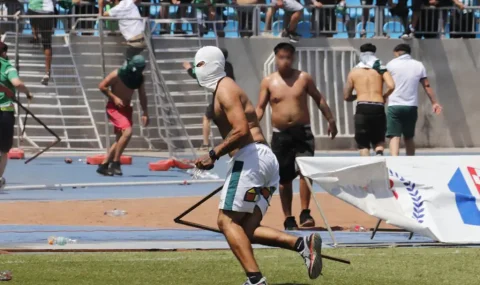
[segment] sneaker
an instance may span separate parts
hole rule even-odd
[[[414,38],[414,31],[410,29],[411,30],[408,30],[401,35],[400,38],[402,39],[409,40]]]
[[[122,176],[123,174],[121,170],[120,162],[112,162],[110,165],[110,171],[115,175]]]
[[[6,183],[6,181],[4,177],[0,177],[0,190],[1,190],[5,187]]]
[[[298,226],[296,222],[295,217],[291,216],[293,217],[287,217],[285,221],[284,222],[284,227],[286,231],[291,231],[298,230]]]
[[[366,38],[367,36],[366,30],[363,29],[360,33],[360,38]]]
[[[265,277],[263,277],[259,282],[255,283],[251,283],[250,280],[246,279],[248,280],[242,285],[266,285],[268,284]]]
[[[288,32],[288,35],[290,42],[297,43],[300,39],[300,35],[295,32]]]
[[[300,226],[303,227],[313,227],[315,226],[315,222],[313,218],[310,214],[310,209],[305,209],[304,211],[303,209],[300,215]]]
[[[106,164],[100,164],[98,167],[96,172],[101,175],[106,176],[112,176],[114,175],[112,171],[111,171],[109,167],[109,163],[104,163]]]
[[[303,258],[308,270],[308,274],[310,279],[315,279],[321,274],[323,266],[321,253],[322,245],[322,240],[319,234],[311,234],[311,235],[304,237],[305,248],[300,254]]]
[[[41,84],[47,86],[48,86],[49,80],[50,80],[50,76],[47,72],[47,74],[45,74],[41,81]]]
[[[289,35],[287,31],[285,30],[283,30],[281,34],[282,39],[283,38],[287,38]]]

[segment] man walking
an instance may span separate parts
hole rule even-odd
[[[346,86],[344,92],[344,99],[351,102],[357,100],[356,112],[354,117],[355,135],[355,139],[361,156],[370,156],[370,147],[374,148],[376,155],[383,155],[386,129],[386,120],[384,104],[390,94],[394,91],[395,85],[391,76],[379,59],[375,56],[376,48],[373,44],[369,43],[360,46],[360,63],[349,73]],[[385,93],[383,93],[384,82],[387,88]],[[355,88],[357,96],[352,95]]]
[[[393,50],[395,58],[387,64],[387,69],[391,74],[395,83],[396,88],[389,98],[387,113],[387,137],[390,138],[390,152],[392,156],[399,156],[400,137],[403,135],[407,155],[411,156],[415,155],[415,149],[414,138],[416,122],[418,117],[418,84],[420,83],[424,89],[432,104],[432,111],[437,115],[441,113],[442,107],[438,102],[434,92],[429,82],[424,65],[411,57],[411,47],[407,44],[399,44]]]
[[[7,57],[8,46],[4,43],[0,41],[0,190],[5,186],[6,181],[3,175],[5,171],[8,160],[8,153],[13,145],[15,118],[15,108],[13,104],[13,100],[16,90],[25,94],[30,101],[33,98],[25,85],[19,78],[17,70],[11,65]]]
[[[225,71],[225,59],[220,49],[212,46],[206,46],[197,51],[195,58],[195,66],[198,83],[213,93],[213,119],[217,126],[221,135],[224,140],[206,155],[196,160],[195,164],[198,169],[212,169],[216,161],[221,157],[228,154],[231,158],[226,180],[221,193],[218,218],[218,227],[224,235],[232,251],[241,264],[246,274],[247,280],[243,285],[267,285],[267,279],[262,275],[253,253],[252,244],[257,243],[297,251],[304,260],[308,270],[309,277],[315,280],[321,273],[322,269],[321,246],[322,241],[319,234],[313,234],[303,237],[296,237],[277,230],[260,225],[267,210],[272,196],[278,187],[279,179],[279,166],[274,154],[268,146],[261,130],[255,113],[255,109],[245,93],[232,79],[227,77]]]
[[[295,158],[302,156],[314,156],[315,148],[314,138],[310,126],[310,117],[308,109],[308,96],[312,97],[328,123],[328,131],[332,139],[336,137],[337,131],[336,122],[324,97],[318,90],[312,78],[308,73],[292,68],[296,48],[291,43],[280,43],[274,49],[276,63],[278,71],[271,74],[262,80],[256,113],[259,121],[263,118],[265,109],[270,102],[272,110],[272,120],[273,132],[271,144],[272,149],[280,164],[280,195],[285,218],[284,226],[286,230],[297,230],[298,226],[294,216],[292,216],[292,182],[299,173],[295,163]],[[300,214],[300,226],[305,227],[312,227],[316,224],[310,213],[309,207],[311,195],[304,177],[300,176],[300,195],[302,212]]]
[[[141,119],[144,127],[148,125],[149,121],[148,115],[146,91],[145,91],[143,71],[145,67],[145,61],[142,55],[136,55],[123,66],[117,70],[112,71],[99,85],[100,90],[108,99],[106,110],[108,117],[114,128],[116,139],[112,146],[107,151],[107,155],[104,161],[98,166],[97,173],[107,176],[119,175],[123,175],[120,165],[120,158],[132,135],[132,122],[133,110],[131,106],[132,98],[134,91],[138,89],[139,99],[143,113]]]

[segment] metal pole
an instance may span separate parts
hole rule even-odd
[[[99,23],[98,25],[99,29],[100,40],[101,58],[102,73],[104,78],[106,77],[105,57],[104,52],[104,40],[103,23],[103,19],[98,19]],[[108,121],[107,114],[105,111],[105,117],[104,115],[105,121],[105,131],[106,143],[108,149],[110,146],[110,138],[109,134]],[[105,104],[107,104],[109,99],[105,99]]]
[[[19,10],[15,15],[15,31],[16,29],[15,38],[15,69],[16,67],[18,74],[19,72],[19,42],[20,22],[20,18],[17,16],[21,13],[20,12]],[[20,143],[21,129],[20,125],[21,121],[20,115],[18,111],[20,110],[17,105],[17,147],[20,147]],[[20,100],[20,96],[18,91],[16,92],[17,100],[18,101]]]

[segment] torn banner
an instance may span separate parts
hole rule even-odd
[[[480,243],[480,156],[419,156],[415,157],[389,157],[385,158],[371,157],[304,157],[296,159],[302,174],[310,178],[330,194],[350,204],[371,215],[381,219],[392,225],[429,237],[440,242],[455,243]]]

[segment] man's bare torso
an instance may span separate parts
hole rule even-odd
[[[280,130],[283,130],[293,126],[310,124],[310,118],[308,110],[307,80],[303,77],[307,74],[298,70],[294,70],[292,74],[289,78],[284,78],[277,72],[271,74],[267,77],[268,81],[269,102],[272,109],[272,126]]]
[[[243,90],[231,79],[226,77],[219,81],[217,90],[214,96],[214,113],[213,120],[217,126],[222,137],[225,139],[232,129],[232,127],[226,116],[226,114],[218,99],[219,96],[239,96],[243,107],[244,113],[248,122],[250,131],[250,135],[240,144],[238,148],[230,152],[230,156],[233,156],[238,150],[251,143],[256,142],[266,143],[265,137],[264,137],[257,118],[254,107]]]
[[[115,80],[111,86],[111,89],[114,94],[123,101],[124,106],[129,106],[132,99],[133,94],[135,90],[133,90],[127,87],[120,79],[117,74],[117,76]]]
[[[356,100],[360,102],[379,102],[384,103],[383,90],[383,80],[382,76],[377,71],[373,69],[356,68],[351,71],[351,77],[353,82],[353,86],[357,94]]]

